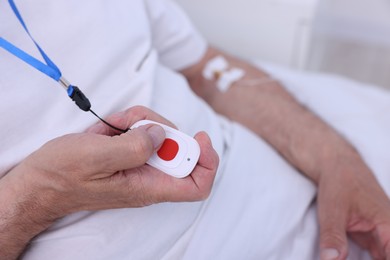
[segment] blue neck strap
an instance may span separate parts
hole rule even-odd
[[[4,49],[25,62],[31,66],[45,74],[56,81],[61,83],[67,90],[68,95],[75,103],[80,109],[87,112],[89,111],[104,123],[117,131],[124,133],[130,129],[124,129],[118,128],[112,125],[100,117],[91,109],[91,105],[88,99],[82,92],[79,88],[68,83],[66,79],[63,78],[61,72],[57,66],[51,60],[42,49],[34,39],[30,33],[26,25],[13,0],[8,0],[9,3],[14,13],[25,30],[38,49],[44,60],[45,60],[46,64],[40,61],[22,50],[3,38],[4,37],[0,37],[0,47]]]
[[[38,49],[44,60],[46,64],[40,61],[27,53],[6,40],[2,37],[0,37],[0,47],[4,49],[25,62],[31,66],[45,74],[56,81],[61,83],[66,89],[69,96],[81,110],[88,112],[89,111],[104,123],[115,130],[124,133],[130,129],[124,129],[118,128],[112,125],[100,117],[91,109],[91,105],[89,100],[82,92],[79,88],[68,83],[66,79],[63,78],[61,72],[57,66],[51,60],[42,49],[34,39],[30,33],[24,21],[13,0],[8,0],[9,4],[11,7],[14,13],[25,30]]]
[[[36,69],[40,71],[50,77],[56,81],[59,81],[62,75],[59,69],[51,60],[42,49],[34,39],[30,33],[24,21],[15,4],[13,0],[8,0],[9,3],[14,13],[23,27],[38,49],[46,63],[46,64],[33,57],[19,48],[9,42],[2,37],[0,37],[0,47],[1,47],[17,57]]]
[[[38,49],[44,60],[46,64],[40,61],[24,51],[14,45],[0,36],[0,47],[4,49],[36,69],[40,71],[61,84],[66,88],[68,96],[75,102],[78,107],[84,111],[90,111],[91,105],[89,101],[79,88],[71,85],[67,80],[63,78],[61,72],[57,66],[51,60],[42,49],[34,39],[30,33],[24,21],[13,0],[8,0],[10,6],[21,24],[27,33]]]

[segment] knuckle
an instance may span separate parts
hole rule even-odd
[[[129,111],[130,115],[134,117],[135,118],[139,118],[137,119],[144,118],[150,111],[149,109],[143,106],[139,105],[132,107]]]
[[[196,201],[201,201],[205,200],[210,196],[211,192],[211,187],[210,185],[206,187],[199,187],[197,188],[195,194],[194,192],[193,199]]]
[[[128,125],[132,125],[136,122],[137,122],[146,118],[152,113],[150,109],[146,107],[139,105],[138,105],[128,109],[126,112],[126,116],[128,121],[127,123]]]
[[[44,147],[51,156],[52,162],[58,166],[61,166],[65,168],[69,167],[73,169],[75,167],[81,167],[80,163],[84,162],[84,160],[80,160],[80,158],[84,158],[89,159],[89,155],[91,154],[91,146],[86,138],[86,135],[81,134],[79,135],[67,135],[52,140],[46,143]],[[64,162],[63,158],[69,159],[72,163]]]
[[[321,238],[321,245],[324,247],[328,247],[332,246],[332,247],[344,245],[346,242],[345,234],[338,232],[336,232],[332,230],[328,230],[328,231],[322,233]]]

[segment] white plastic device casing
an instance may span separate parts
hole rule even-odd
[[[159,153],[164,147],[165,141],[159,151],[155,152],[146,163],[162,171],[167,174],[177,178],[183,178],[187,176],[192,172],[196,165],[199,159],[200,153],[200,148],[198,142],[193,138],[173,128],[163,124],[149,120],[142,120],[135,123],[131,128],[132,129],[136,128],[143,125],[152,124],[156,124],[160,126],[165,130],[166,136],[165,142],[170,139],[175,142],[169,141],[172,143],[176,142],[178,146],[177,152],[173,158],[174,159],[165,160],[160,157]]]

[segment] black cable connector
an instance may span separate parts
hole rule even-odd
[[[78,87],[70,85],[67,90],[68,94],[68,95],[75,103],[80,109],[86,112],[90,112],[105,124],[111,128],[122,133],[125,133],[131,129],[124,129],[118,128],[112,125],[103,119],[99,116],[92,110],[91,109],[91,104],[89,100],[88,99]]]
[[[81,110],[88,112],[91,108],[91,104],[89,100],[88,99],[78,87],[74,86],[69,86],[68,90],[68,94],[69,96]]]

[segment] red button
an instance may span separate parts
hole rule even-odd
[[[166,161],[170,161],[174,159],[176,156],[179,150],[179,146],[176,141],[175,141],[171,139],[167,138],[162,145],[162,146],[157,153],[160,158]]]

